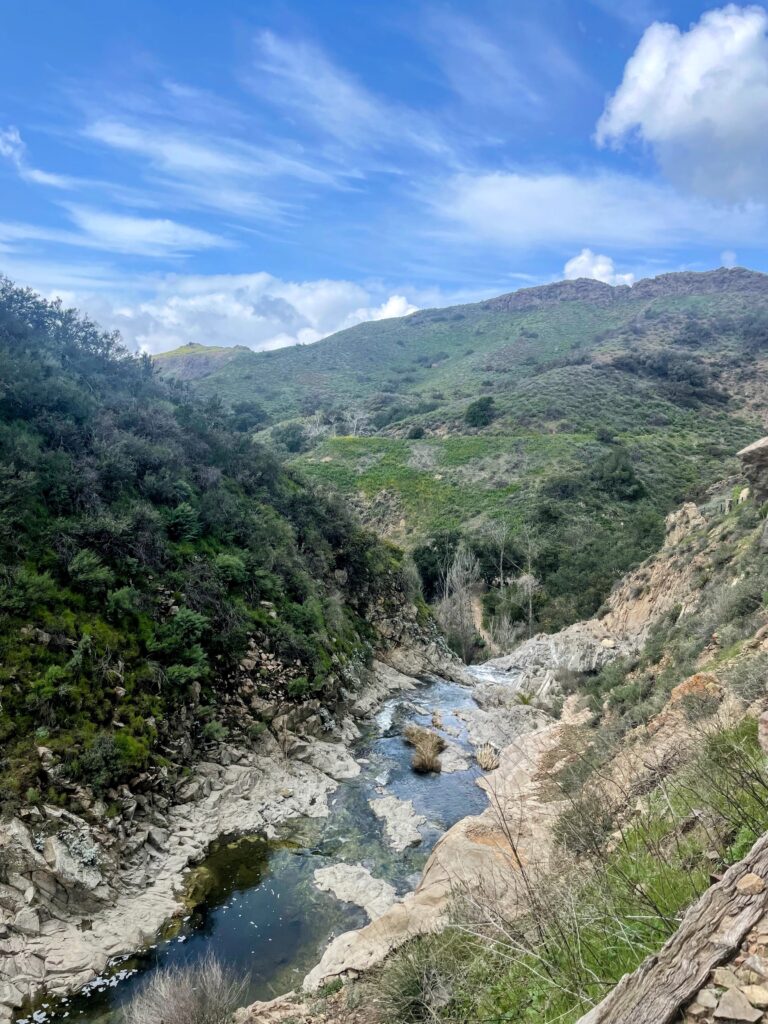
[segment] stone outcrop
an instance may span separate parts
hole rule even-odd
[[[768,501],[768,435],[758,440],[741,450],[738,454],[744,475],[749,482],[752,493],[759,505]]]
[[[390,846],[397,852],[401,852],[411,846],[418,845],[422,839],[420,829],[426,822],[426,817],[415,812],[412,801],[400,799],[391,795],[376,799],[369,800],[369,805],[378,819],[382,819],[384,823],[385,838]]]
[[[338,899],[361,907],[372,921],[382,916],[396,900],[396,890],[392,885],[382,879],[374,878],[363,865],[336,864],[314,870],[314,883],[319,889],[333,893]]]
[[[110,957],[148,943],[164,922],[183,909],[184,870],[204,857],[211,842],[220,836],[246,831],[274,835],[278,825],[297,815],[320,816],[327,814],[327,797],[337,782],[313,767],[285,758],[272,738],[265,738],[259,753],[228,750],[229,766],[203,762],[179,790],[179,802],[168,810],[165,827],[142,823],[124,840],[108,848],[86,821],[50,807],[37,824],[14,820],[0,830],[0,926],[7,934],[0,944],[0,996],[8,996],[0,1006],[0,1021],[7,1021],[22,997],[34,994],[43,984],[55,995],[81,986],[102,970]]]
[[[539,634],[524,642],[510,654],[493,659],[474,669],[473,673],[477,679],[487,682],[502,682],[505,686],[539,699],[545,699],[557,685],[558,677],[564,674],[584,675],[596,672],[620,653],[623,645],[598,619],[575,624],[555,634]]]

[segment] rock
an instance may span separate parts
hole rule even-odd
[[[21,1006],[23,1001],[22,995],[16,987],[9,982],[2,982],[0,985],[0,1004],[4,1004],[13,1008],[17,1008]]]
[[[368,870],[361,865],[337,864],[315,870],[314,879],[316,886],[323,891],[329,891],[342,901],[355,904],[365,910],[371,920],[378,918],[396,901],[396,889],[384,880],[374,878]]]
[[[755,975],[765,980],[768,980],[768,963],[761,957],[754,953],[744,961],[743,968],[749,970]]]
[[[761,893],[765,888],[765,883],[762,878],[755,874],[750,872],[743,876],[736,884],[736,888],[739,892],[754,895]]]
[[[304,750],[293,756],[298,760],[311,765],[318,770],[336,780],[350,779],[360,774],[360,766],[345,746],[341,744],[311,739]]]
[[[43,855],[52,872],[65,888],[77,888],[88,891],[94,891],[102,882],[102,877],[100,872],[94,864],[84,862],[83,857],[76,857],[67,845],[59,838],[55,836],[46,838],[43,849]]]
[[[737,453],[742,465],[742,471],[749,483],[756,500],[760,505],[768,499],[768,437],[762,437]]]
[[[40,930],[40,919],[37,911],[30,908],[24,908],[17,913],[13,922],[13,926],[16,931],[24,935],[31,936],[35,936],[39,934]]]
[[[768,1008],[768,986],[757,984],[745,985],[741,990],[751,1004],[756,1007],[763,1009]]]
[[[732,969],[724,967],[717,967],[713,974],[713,980],[715,985],[726,988],[736,988],[740,985],[735,973]]]
[[[696,1001],[703,1007],[708,1010],[716,1008],[718,1001],[718,997],[716,991],[711,988],[705,988],[700,991],[696,997]]]
[[[169,836],[167,829],[152,825],[148,827],[147,843],[159,852],[163,852],[167,849]]]
[[[440,755],[441,769],[442,773],[451,773],[459,771],[464,771],[469,769],[469,762],[463,750],[456,744],[452,743],[448,743]]]
[[[768,755],[768,711],[763,711],[758,718],[758,736],[759,744],[764,754]]]
[[[412,801],[408,800],[401,800],[394,796],[389,796],[378,799],[369,800],[369,805],[377,817],[385,821],[385,834],[390,846],[396,851],[401,852],[410,846],[420,844],[422,837],[418,828],[426,823],[426,818],[415,812]]]
[[[756,1022],[762,1017],[762,1011],[752,1006],[744,994],[738,988],[730,988],[725,992],[713,1014],[715,1019],[737,1022]]]

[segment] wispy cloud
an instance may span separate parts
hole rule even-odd
[[[17,128],[10,126],[4,129],[0,129],[0,156],[9,162],[15,169],[21,179],[30,183],[60,189],[70,189],[76,186],[76,180],[66,176],[52,173],[38,169],[31,165],[28,160],[26,147]]]
[[[279,217],[288,207],[270,193],[269,186],[278,183],[284,187],[288,179],[315,186],[338,187],[345,175],[337,170],[332,171],[293,152],[291,143],[275,141],[272,147],[256,146],[241,139],[193,130],[159,118],[148,126],[141,126],[116,118],[101,117],[90,121],[83,130],[84,136],[113,149],[133,154],[143,162],[143,170],[150,181],[172,189],[176,200],[198,206],[269,219]]]
[[[44,242],[97,250],[107,253],[156,257],[172,257],[181,256],[203,249],[226,247],[232,244],[223,237],[164,218],[143,218],[114,213],[77,205],[68,205],[67,209],[73,228],[59,228],[12,222],[0,222],[0,242],[13,243],[10,247],[12,251],[18,251],[32,242]]]
[[[433,118],[414,109],[391,102],[376,95],[352,75],[336,65],[323,50],[306,40],[289,39],[265,30],[256,35],[253,71],[246,79],[250,87],[274,105],[286,110],[328,139],[353,151],[379,150],[394,145],[399,149],[406,148],[444,157],[450,154],[451,148]]]

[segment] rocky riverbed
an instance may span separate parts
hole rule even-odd
[[[468,793],[481,805],[464,723],[450,712],[473,704],[469,688],[443,681],[425,684],[379,664],[373,694],[367,689],[354,711],[357,716],[341,724],[347,743],[304,737],[287,758],[275,739],[267,734],[255,753],[226,748],[222,763],[202,763],[181,787],[179,802],[168,808],[161,824],[146,824],[120,847],[120,864],[107,860],[80,819],[62,814],[57,832],[46,837],[43,823],[16,821],[3,837],[2,861],[13,866],[1,894],[13,913],[2,964],[6,1019],[24,1014],[21,1001],[43,988],[48,996],[35,1007],[47,1020],[63,1020],[66,1014],[94,1019],[134,986],[136,974],[187,955],[199,955],[215,933],[217,949],[226,931],[227,948],[240,944],[244,970],[257,949],[274,946],[284,964],[263,956],[251,997],[261,997],[296,984],[295,972],[312,966],[333,934],[378,915],[410,889],[434,842],[467,808]],[[429,725],[436,715],[452,732],[444,776],[416,777],[409,768],[410,752],[399,735],[402,722],[413,720]],[[262,866],[252,877],[231,872],[226,884],[206,889],[207,853],[213,841],[228,834],[272,838],[273,846],[255,844],[249,852]],[[212,854],[218,867],[243,860],[242,847],[235,841]],[[291,918],[298,937],[293,945],[274,941],[284,918]],[[249,913],[248,921],[249,934],[221,923]],[[84,985],[88,994],[62,1004],[55,999]],[[252,903],[232,913],[234,893]],[[276,900],[282,895],[287,914],[275,914]],[[378,722],[364,717],[379,706]],[[312,917],[312,928],[300,921],[302,914]],[[176,922],[169,932],[160,931],[169,920]]]

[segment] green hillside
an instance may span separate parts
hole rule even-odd
[[[370,602],[399,589],[399,556],[359,528],[339,503],[315,493],[213,403],[201,403],[157,376],[149,359],[130,356],[114,337],[75,313],[0,279],[0,774],[0,803],[7,810],[18,800],[66,802],[84,781],[100,794],[144,769],[178,771],[198,751],[232,733],[243,743],[262,727],[240,692],[239,663],[252,651],[269,656],[269,666],[256,669],[256,692],[277,703],[315,694],[332,704],[348,660],[366,656],[374,637],[367,619]]]
[[[740,269],[666,275],[628,288],[581,280],[528,289],[472,305],[418,312],[407,317],[359,325],[318,343],[266,353],[242,352],[192,384],[198,392],[235,407],[249,407],[272,424],[265,436],[317,481],[330,483],[349,497],[373,527],[415,551],[429,593],[435,587],[436,563],[456,544],[457,533],[469,537],[491,586],[497,563],[484,538],[492,521],[505,522],[519,542],[508,549],[510,572],[525,559],[519,537],[535,535],[538,624],[549,629],[593,612],[616,578],[658,544],[665,512],[732,470],[737,449],[764,432],[766,361],[768,357],[768,276]],[[176,354],[164,358],[164,371],[173,374]],[[491,593],[485,605],[493,613],[495,596]]]

